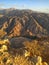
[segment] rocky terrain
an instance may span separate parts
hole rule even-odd
[[[31,36],[44,37],[48,37],[49,35],[49,14],[44,13],[40,13],[29,10],[22,10],[8,9],[9,10],[4,9],[6,10],[1,10],[0,15],[0,29],[5,31],[9,37],[22,36]],[[2,17],[1,15],[2,13]]]
[[[25,10],[20,10],[11,8],[9,9],[0,10],[0,65],[49,65],[49,14],[37,12],[31,11],[33,10],[27,10],[29,9]]]

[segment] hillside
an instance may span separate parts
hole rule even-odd
[[[44,13],[40,13],[29,10],[23,10],[11,9],[5,10],[7,9],[3,10],[2,9],[2,13],[1,11],[0,14],[4,15],[1,17],[0,18],[0,29],[5,31],[6,33],[7,31],[7,35],[10,37],[21,36],[31,36],[44,37],[48,37],[49,35],[49,14]]]
[[[12,8],[8,9],[6,9],[0,10],[0,65],[49,65],[49,14],[37,12],[27,9],[25,10],[20,10]]]

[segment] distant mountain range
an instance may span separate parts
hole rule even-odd
[[[0,29],[8,33],[6,34],[10,37],[23,36],[31,36],[44,37],[49,37],[49,14],[43,13],[33,12],[35,11],[30,10],[26,9],[28,10],[23,10],[13,9],[12,8],[8,9],[0,10]]]

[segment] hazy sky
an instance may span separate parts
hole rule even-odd
[[[30,9],[39,11],[48,12],[49,12],[49,0],[0,0],[0,8],[11,8],[24,9]]]

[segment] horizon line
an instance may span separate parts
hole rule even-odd
[[[49,8],[47,12],[45,8],[45,11],[42,11],[42,9],[37,9],[25,8],[18,8],[14,7],[10,7],[8,8],[0,8],[0,10],[3,10],[6,9],[4,10],[9,9],[17,10],[15,9],[22,10],[31,10],[35,12],[44,13],[49,13]]]

